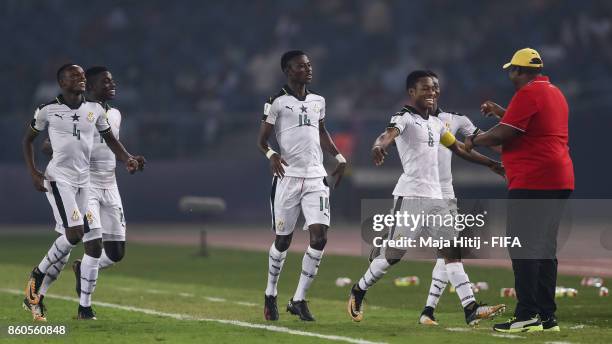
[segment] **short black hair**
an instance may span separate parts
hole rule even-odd
[[[438,75],[434,72],[430,70],[425,71],[428,73],[430,77],[433,77],[439,79]]]
[[[520,74],[526,74],[532,76],[534,76],[542,73],[543,68],[541,67],[529,67],[521,66],[511,65],[510,69],[516,71]]]
[[[299,56],[306,55],[304,51],[298,50],[292,50],[284,53],[281,58],[281,70],[284,72],[288,66],[289,61],[295,57]]]
[[[406,90],[417,87],[416,86],[416,82],[417,83],[419,79],[426,77],[432,77],[431,72],[429,71],[421,70],[417,70],[415,71],[414,71],[409,74],[408,75],[406,79]]]
[[[104,72],[108,72],[109,71],[107,67],[103,66],[95,66],[88,68],[85,72],[85,76],[87,80],[88,80],[93,77]]]
[[[67,63],[59,67],[58,71],[57,69],[56,77],[58,82],[61,80],[63,72],[68,68],[75,65],[74,63]]]

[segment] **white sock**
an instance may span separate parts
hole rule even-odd
[[[294,301],[298,301],[305,300],[306,293],[313,281],[318,271],[319,265],[323,255],[323,250],[319,251],[309,246],[306,251],[303,258],[302,265],[302,270],[297,288],[293,298]]]
[[[464,307],[471,303],[475,301],[475,298],[471,286],[471,284],[467,275],[464,270],[462,262],[455,262],[446,264],[446,269],[448,277],[451,283],[455,288],[457,294],[460,299],[462,307]]]
[[[55,241],[51,246],[48,252],[39,264],[38,266],[39,272],[46,273],[49,267],[60,260],[64,257],[69,254],[74,245],[70,244],[65,235],[61,235],[63,236],[58,237]]]
[[[436,308],[440,298],[442,295],[449,281],[448,276],[445,265],[444,259],[437,259],[436,264],[432,272],[432,281],[430,287],[429,294],[427,298],[426,305],[428,307]]]
[[[48,268],[38,293],[41,295],[45,295],[47,291],[50,286],[59,276],[59,275],[64,268],[69,259],[70,253],[69,251],[68,254],[58,261],[53,264]]]
[[[368,269],[361,279],[359,280],[358,285],[361,290],[366,290],[370,287],[374,285],[377,281],[385,275],[390,265],[385,258],[375,258],[371,263]]]
[[[81,264],[81,285],[80,306],[87,307],[91,306],[91,296],[95,289],[98,273],[99,258],[95,258],[84,254]]]
[[[104,249],[103,248],[101,256],[99,259],[99,269],[103,269],[115,264],[115,262],[109,258],[106,254]]]
[[[265,295],[272,296],[277,296],[277,286],[280,275],[287,253],[287,251],[283,252],[278,251],[273,243],[270,248],[269,253],[269,262],[268,279],[267,286],[265,291]]]

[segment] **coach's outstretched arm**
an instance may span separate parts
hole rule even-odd
[[[334,184],[334,189],[338,186],[344,174],[347,162],[343,155],[339,151],[325,126],[325,121],[323,119],[319,121],[319,128],[320,144],[323,150],[328,152],[335,157],[338,163],[335,169],[332,173],[332,177],[336,177],[336,181]]]
[[[489,117],[494,116],[498,118],[499,119],[503,118],[504,115],[506,111],[506,109],[494,102],[489,100],[486,100],[481,106],[481,113],[485,116]]]
[[[521,131],[511,126],[500,123],[489,130],[483,133],[479,132],[473,135],[467,136],[465,139],[465,150],[469,152],[476,146],[486,146],[488,147],[501,145],[510,139],[515,137],[521,134]]]
[[[119,161],[123,161],[126,165],[127,170],[132,174],[137,171],[142,171],[146,163],[145,157],[139,156],[132,156],[125,148],[120,141],[117,140],[110,129],[106,131],[101,133],[100,133],[107,145],[115,155]]]
[[[386,150],[389,145],[393,143],[395,138],[399,135],[399,130],[394,127],[390,127],[377,138],[374,143],[372,149],[372,153],[373,161],[376,166],[381,166],[384,162],[384,157],[388,154]]]
[[[272,124],[262,121],[259,132],[258,137],[258,147],[261,152],[270,160],[270,166],[272,174],[276,176],[283,177],[285,172],[282,165],[289,166],[284,159],[281,158],[279,153],[276,152],[269,147],[268,140],[272,132],[274,127]]]
[[[465,145],[461,142],[456,140],[451,146],[446,146],[452,151],[463,159],[470,162],[488,167],[491,171],[504,177],[505,177],[505,171],[501,163],[495,160],[489,158],[481,154],[474,150],[469,151],[469,152],[465,149]]]
[[[44,174],[36,168],[34,157],[33,143],[37,136],[38,136],[38,132],[34,131],[29,126],[22,141],[22,147],[23,153],[27,168],[31,175],[33,182],[34,186],[38,191],[43,192],[48,192],[44,185]]]

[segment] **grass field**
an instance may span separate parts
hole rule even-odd
[[[558,284],[579,289],[578,297],[558,299],[561,332],[501,336],[490,329],[492,322],[483,322],[476,330],[466,327],[456,294],[446,292],[438,308],[439,328],[427,328],[417,325],[416,320],[425,300],[432,267],[430,263],[400,263],[367,294],[365,321],[352,323],[345,311],[348,287],[340,288],[333,283],[341,275],[357,279],[368,265],[364,257],[325,256],[309,295],[311,310],[317,319],[316,323],[304,323],[284,312],[284,303],[292,296],[300,272],[301,255],[290,254],[283,269],[279,287],[280,322],[272,323],[263,321],[262,303],[267,269],[267,253],[214,249],[208,258],[194,256],[195,249],[176,246],[160,246],[128,244],[126,259],[115,267],[101,271],[94,297],[98,320],[94,322],[75,321],[77,302],[74,290],[74,275],[67,269],[52,287],[46,300],[50,324],[66,325],[69,333],[64,336],[7,336],[7,325],[31,324],[31,316],[21,308],[22,291],[30,270],[37,263],[53,240],[53,236],[28,236],[2,235],[0,242],[0,342],[123,343],[139,342],[182,343],[282,343],[340,342],[439,343],[607,343],[612,342],[612,302],[610,298],[599,298],[596,288],[579,288],[580,277],[560,276]],[[488,303],[507,302],[511,307],[501,319],[505,320],[510,314],[515,300],[499,298],[499,288],[512,286],[512,273],[504,269],[469,267],[468,272],[472,281],[488,281],[491,289],[477,294],[479,299]],[[395,287],[392,282],[396,276],[418,275],[422,285],[409,287]],[[82,255],[82,249],[72,252],[71,261]]]

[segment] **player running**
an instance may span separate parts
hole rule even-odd
[[[422,312],[419,318],[419,323],[425,325],[439,325],[434,315],[435,309],[449,281],[444,258],[438,258],[432,272],[432,279],[425,307]],[[458,113],[444,111],[439,107],[440,89],[438,76],[434,72],[428,71],[433,81],[435,94],[433,110],[432,115],[440,119],[449,132],[456,137],[458,133],[465,137],[474,134],[480,130],[471,122],[469,118]],[[440,146],[438,153],[438,164],[440,184],[442,193],[442,198],[448,201],[449,211],[457,214],[457,200],[454,192],[451,167],[452,163],[452,152],[444,147]],[[504,175],[503,169],[497,169],[498,165],[492,165],[493,172]],[[460,259],[456,263],[463,265]]]
[[[124,162],[130,174],[144,167],[144,158],[131,156],[115,137],[105,115],[105,110],[99,103],[87,101],[83,95],[86,88],[86,80],[84,71],[79,65],[67,64],[58,68],[57,79],[62,92],[56,99],[39,107],[23,140],[24,157],[35,187],[39,191],[47,193],[56,221],[62,224],[61,233],[38,266],[33,269],[26,287],[24,306],[30,310],[35,321],[46,321],[46,313],[40,289],[47,272],[56,276],[59,272],[55,264],[61,261],[60,265],[65,265],[71,250],[81,240],[85,242],[85,252],[81,269],[82,281],[82,291],[77,315],[77,319],[95,319],[95,315],[91,307],[91,294],[95,287],[101,250],[88,243],[100,237],[100,230],[91,230],[86,217],[90,177],[90,157],[94,142],[94,132],[98,131],[108,146],[120,160]],[[34,161],[33,144],[39,132],[48,128],[53,153],[44,175],[37,169]]]
[[[281,59],[281,68],[287,78],[287,83],[278,94],[272,97],[265,103],[263,118],[259,133],[258,146],[270,161],[271,170],[274,175],[270,200],[272,215],[272,227],[276,234],[275,240],[269,251],[268,283],[265,292],[264,316],[266,320],[278,321],[279,315],[277,305],[277,283],[291,242],[292,236],[300,211],[305,215],[305,227],[310,233],[310,242],[302,261],[302,271],[295,294],[288,302],[287,311],[305,321],[315,321],[309,310],[306,299],[306,293],[317,273],[327,239],[327,230],[330,224],[329,187],[325,178],[327,174],[323,165],[323,149],[336,157],[338,164],[331,176],[336,176],[335,188],[339,185],[346,166],[346,160],[339,152],[325,127],[325,98],[309,90],[306,86],[311,83],[313,70],[308,56],[303,51],[295,50],[284,53]],[[270,148],[268,141],[273,129],[280,149],[280,154]]]
[[[442,199],[442,192],[439,180],[438,161],[439,144],[443,145],[464,159],[495,169],[501,168],[501,164],[475,152],[467,153],[437,117],[429,115],[435,104],[436,92],[433,80],[429,72],[423,71],[414,71],[407,76],[406,85],[409,101],[407,106],[393,116],[385,132],[378,137],[372,149],[374,163],[378,166],[383,165],[387,147],[395,141],[404,170],[394,190],[394,214],[399,211],[415,214],[447,213],[449,210],[446,201]],[[468,277],[456,255],[456,249],[442,249],[439,253],[445,260],[445,267],[451,283],[455,288],[464,309],[467,325],[476,325],[480,320],[494,317],[505,309],[505,305],[485,306],[476,302]],[[383,277],[389,267],[400,261],[406,250],[401,248],[384,247],[380,255],[373,260],[363,276],[351,289],[348,305],[348,313],[354,321],[361,321],[363,317],[362,303],[367,290]],[[404,226],[394,226],[389,234],[389,239],[415,238],[420,235],[435,235],[449,238],[457,235],[453,228],[429,228],[421,226],[415,229]],[[435,233],[427,232],[435,229]]]

